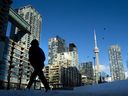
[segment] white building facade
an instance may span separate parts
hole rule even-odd
[[[122,58],[121,53],[121,47],[120,49],[119,45],[112,45],[111,47],[110,45],[109,52],[109,58],[110,70],[112,78],[112,80],[124,80],[125,78],[124,70]]]

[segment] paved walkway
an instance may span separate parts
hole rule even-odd
[[[128,80],[124,80],[122,81],[118,81],[110,83],[107,83],[95,85],[89,86],[85,86],[74,88],[74,90],[57,90],[49,91],[46,93],[45,91],[41,90],[0,90],[0,96],[128,96]]]

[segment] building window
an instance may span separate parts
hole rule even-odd
[[[25,16],[25,19],[28,19],[29,17],[29,12],[27,12]]]

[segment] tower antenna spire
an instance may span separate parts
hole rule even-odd
[[[99,48],[97,46],[97,42],[95,29],[94,30],[94,36],[95,48]]]

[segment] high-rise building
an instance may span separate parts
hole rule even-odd
[[[25,88],[30,78],[30,76],[33,70],[28,60],[28,49],[30,46],[30,42],[34,39],[38,39],[36,40],[40,41],[40,37],[41,25],[42,19],[40,14],[30,5],[22,7],[18,9],[17,10],[18,14],[19,14],[23,17],[20,17],[20,20],[25,19],[31,27],[30,32],[30,34],[26,34],[23,29],[20,29],[15,26],[17,25],[12,25],[11,30],[10,38],[12,39],[7,38],[3,41],[0,41],[0,45],[1,44],[5,47],[2,47],[2,55],[0,52],[0,86],[2,86],[4,88]],[[22,21],[21,23],[23,24]],[[4,0],[6,1],[8,0]],[[15,24],[14,22],[13,24]]]
[[[57,63],[61,66],[66,67],[66,68],[71,66],[72,64],[72,58],[69,52],[64,52],[60,53],[57,53],[57,58],[55,60],[57,61],[53,63]]]
[[[71,65],[69,66],[76,67],[78,68],[78,53],[76,45],[74,43],[70,43],[69,45],[69,49],[68,52],[71,58]]]
[[[50,38],[48,42],[48,50],[49,48],[48,53],[48,64],[50,64],[50,65],[54,63],[56,58],[57,58],[57,53],[65,52],[66,51],[66,47],[65,40],[61,38],[58,36],[54,37],[56,38]]]
[[[63,66],[68,66],[66,67],[71,66],[69,67],[73,66],[71,67],[77,67],[78,69],[78,54],[76,45],[74,43],[70,43],[69,45],[69,49],[67,46],[66,48],[65,40],[57,36],[57,37],[49,39],[49,49],[48,60],[48,64],[53,64],[58,63]]]
[[[78,68],[78,55],[77,48],[74,43],[70,43],[69,46],[68,50],[65,52],[57,53],[57,56],[56,60],[61,66],[70,67],[74,67]]]
[[[109,58],[110,70],[112,78],[112,80],[123,80],[125,77],[124,73],[124,69],[122,59],[121,52],[121,48],[117,45],[112,45],[111,47],[110,45],[109,52]]]
[[[89,62],[81,63],[80,65],[82,66],[80,72],[82,75],[86,76],[87,80],[86,78],[86,82],[83,82],[87,84],[92,84],[93,82],[94,76],[93,69],[93,65],[91,61]]]
[[[67,46],[66,48],[65,40],[57,36],[57,37],[49,39],[49,56],[48,58],[49,62],[48,60],[49,68],[49,82],[52,82],[54,84],[63,84],[65,86],[76,86],[80,85],[81,81],[80,74],[78,70],[78,55],[77,48],[74,43],[70,43],[69,45],[69,49]]]
[[[29,23],[31,27],[30,28],[30,34],[26,34],[23,36],[20,35],[24,34],[23,30],[18,29],[15,25],[12,25],[11,30],[10,38],[14,40],[18,40],[17,39],[19,40],[18,43],[19,44],[22,46],[26,47],[24,48],[29,48],[30,46],[31,41],[34,39],[37,39],[40,43],[40,37],[41,27],[42,19],[41,15],[37,12],[38,11],[31,6],[32,5],[29,5],[22,7],[18,9],[17,10],[18,14],[22,16],[22,18]],[[18,34],[19,30],[21,32],[19,33],[23,33],[22,34]]]
[[[93,79],[93,66],[92,62],[86,62],[84,66],[83,66],[85,69],[85,75],[91,79]]]
[[[20,88],[24,87],[27,83],[29,81],[32,70],[32,69],[28,60],[28,49],[25,48],[21,46],[12,40],[8,38],[7,37],[5,41],[0,41],[0,45],[3,45],[4,47],[3,53],[0,57],[0,87],[3,88]]]

